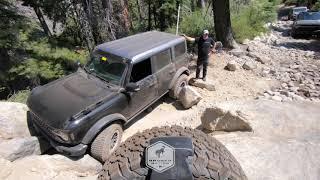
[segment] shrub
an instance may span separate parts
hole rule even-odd
[[[251,39],[258,35],[262,32],[266,32],[267,30],[264,26],[267,22],[271,22],[275,20],[276,16],[276,9],[277,1],[260,0],[258,1],[252,1],[250,5],[246,7],[242,7],[244,8],[237,14],[232,14],[232,27],[234,32],[235,38],[238,42],[242,42],[245,39]]]
[[[23,103],[25,104],[29,95],[30,95],[30,90],[26,89],[28,90],[23,90],[19,91],[8,98],[7,101],[12,102],[16,102]]]
[[[289,6],[290,5],[294,5],[298,4],[298,0],[288,0],[284,1],[285,5]]]
[[[199,36],[205,28],[206,29],[210,30],[208,31],[213,33],[214,31],[213,18],[209,13],[206,15],[201,11],[198,10],[198,11],[187,13],[189,14],[183,15],[182,14],[181,20],[179,24],[179,33],[187,34],[189,36]],[[175,33],[176,31],[176,27],[172,27],[166,30],[171,33]]]
[[[312,8],[312,10],[319,11],[320,11],[320,0],[318,0],[314,5]]]

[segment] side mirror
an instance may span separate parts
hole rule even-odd
[[[133,83],[131,82],[127,84],[126,87],[126,91],[131,92],[136,92],[140,90],[140,88],[138,84],[137,83]]]

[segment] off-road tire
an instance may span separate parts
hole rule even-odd
[[[185,74],[180,75],[179,77],[172,88],[171,90],[170,88],[169,95],[170,97],[174,99],[177,99],[179,96],[179,94],[182,88],[182,86],[184,86],[188,85],[188,76]]]
[[[291,32],[291,37],[294,39],[302,39],[303,38],[302,35],[298,34],[294,32]]]
[[[247,179],[240,165],[227,149],[225,146],[212,137],[203,133],[202,131],[176,126],[170,127],[166,126],[158,128],[157,127],[143,131],[142,133],[138,133],[134,135],[121,144],[119,148],[113,153],[105,163],[98,177],[99,180],[106,180],[113,179],[111,180],[126,179],[149,179],[151,170],[145,165],[145,150],[149,143],[150,139],[157,137],[170,136],[183,136],[192,138],[194,149],[194,154],[191,168],[194,179],[237,180],[243,180]]]
[[[90,148],[91,154],[94,158],[101,162],[105,162],[105,161],[111,154],[114,151],[118,148],[121,142],[121,141],[123,130],[121,125],[117,123],[116,123],[109,125],[109,126],[99,133],[92,143]],[[117,133],[117,142],[113,143],[112,141],[112,137],[116,134],[114,133]],[[112,143],[114,146],[111,147]]]

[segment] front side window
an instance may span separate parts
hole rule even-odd
[[[134,82],[134,83],[139,81],[143,79],[152,74],[151,66],[151,62],[149,57],[148,59],[144,60],[133,65],[132,72],[131,70],[130,82]]]
[[[127,66],[122,57],[116,56],[111,54],[94,52],[90,57],[90,62],[86,65],[85,69],[86,69],[88,73],[91,73],[106,81],[116,85],[120,85],[122,77],[124,76],[125,70]]]

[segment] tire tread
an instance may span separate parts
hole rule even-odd
[[[127,139],[124,143],[120,145],[119,149],[110,156],[109,161],[106,161],[101,172],[98,177],[99,180],[111,179],[115,178],[114,174],[120,174],[119,178],[132,179],[146,179],[148,176],[150,171],[145,164],[144,150],[148,145],[149,140],[156,137],[160,137],[164,135],[169,136],[188,136],[192,138],[194,147],[193,165],[191,167],[193,175],[195,179],[213,179],[218,180],[222,179],[235,180],[245,180],[247,179],[240,165],[226,148],[226,147],[214,138],[207,135],[200,131],[185,127],[173,126],[171,127],[166,126],[162,127],[157,127],[143,131]]]

